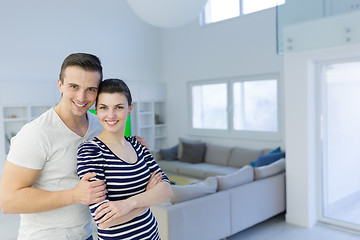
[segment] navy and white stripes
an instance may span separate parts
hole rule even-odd
[[[89,172],[94,172],[98,175],[93,179],[104,180],[106,184],[108,192],[105,202],[112,201],[124,200],[132,196],[136,195],[145,191],[152,172],[161,171],[163,175],[163,181],[169,181],[165,174],[161,170],[148,149],[143,146],[132,137],[125,137],[126,141],[130,142],[137,154],[138,158],[135,163],[129,163],[118,158],[105,144],[96,137],[81,144],[78,149],[78,164],[77,171],[80,178]],[[130,221],[126,223],[115,226],[105,229],[98,229],[98,239],[160,239],[158,234],[157,223],[149,208],[146,211]],[[89,205],[93,218],[96,208],[103,203]]]

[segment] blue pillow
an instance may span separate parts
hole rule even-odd
[[[281,152],[281,148],[279,147],[276,148],[266,154],[273,153]],[[250,161],[250,165],[253,167],[256,167],[256,161],[252,161],[251,163]]]
[[[270,153],[272,153],[281,152],[281,151],[280,147],[278,147],[269,152]]]
[[[263,154],[265,155],[260,155],[253,165],[253,163],[250,164],[254,167],[259,167],[263,166],[268,165],[282,158],[285,158],[285,152],[272,152],[274,153]]]

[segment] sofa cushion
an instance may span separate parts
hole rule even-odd
[[[272,152],[274,153],[263,154],[265,155],[260,155],[256,161],[251,163],[252,166],[255,167],[259,167],[267,165],[272,163],[282,158],[285,158],[285,152]]]
[[[181,138],[179,138],[178,150],[177,157],[179,159],[183,158],[182,157],[183,151],[183,142],[192,143],[201,143],[201,141],[200,140],[196,140]]]
[[[172,191],[173,193],[170,199],[170,202],[174,204],[197,198],[213,193],[215,193],[217,188],[217,181],[215,177],[209,177],[203,181],[190,185],[186,185],[182,186],[172,185]]]
[[[255,161],[260,156],[261,152],[261,150],[255,150],[246,148],[234,147],[231,152],[229,160],[228,166],[240,168],[244,166],[249,164],[251,161]]]
[[[252,167],[250,166],[245,166],[243,167],[237,171],[231,174],[223,176],[216,176],[216,178],[218,182],[218,187],[217,191],[227,190],[228,189],[247,183],[252,182],[254,179],[254,171]]]
[[[231,148],[229,147],[216,145],[214,144],[207,144],[206,147],[205,157],[204,161],[207,163],[213,164],[221,166],[227,166],[229,157],[231,152]]]
[[[160,149],[160,155],[162,160],[178,160],[177,156],[178,152],[178,143],[177,145],[171,148],[168,148]]]
[[[280,173],[285,171],[285,158],[282,158],[268,165],[263,166],[254,168],[254,176],[255,180],[256,180],[272,176]]]
[[[185,166],[189,165],[189,163],[184,163],[179,161],[169,160],[159,160],[157,162],[161,169],[166,173],[173,173],[177,174],[179,173],[179,169],[181,169]]]
[[[214,168],[214,165],[205,163],[200,163],[192,164],[186,163],[186,166],[185,164],[180,168],[178,169],[178,173],[181,175],[189,176],[200,179],[205,179],[206,177],[206,172]]]
[[[186,142],[184,141],[182,145],[183,145],[183,151],[180,161],[184,162],[195,163],[199,163],[204,161],[204,158],[206,147],[205,143],[194,143]]]
[[[213,167],[209,169],[207,169],[205,173],[205,177],[204,178],[211,176],[219,176],[231,174],[239,170],[239,168],[237,168],[226,166],[222,166],[212,165]]]
[[[184,163],[178,170],[178,174],[181,175],[189,176],[200,179],[204,179],[210,176],[225,175],[235,172],[240,169],[226,166],[220,166],[212,164],[206,163],[200,163],[194,164]]]

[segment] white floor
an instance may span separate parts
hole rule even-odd
[[[284,214],[281,214],[253,227],[252,227],[226,239],[229,240],[278,240],[317,240],[321,239],[332,240],[360,240],[360,235],[355,234],[338,230],[320,225],[317,225],[310,229],[298,227],[285,222]],[[0,212],[0,240],[16,240],[19,224],[19,215],[6,215]]]
[[[360,225],[360,191],[359,191],[332,204],[328,207],[328,212],[325,216],[342,221]]]
[[[316,225],[315,227],[308,229],[289,224],[285,222],[285,214],[281,214],[264,222],[254,226],[226,239],[229,240],[293,240],[322,240],[320,239],[329,240],[360,240],[360,232],[358,236],[358,234],[347,232],[332,228],[328,226],[320,225]]]

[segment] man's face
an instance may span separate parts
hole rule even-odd
[[[96,99],[101,76],[99,72],[93,71],[86,71],[80,67],[74,66],[70,66],[65,69],[64,80],[62,84],[60,80],[58,80],[58,86],[60,91],[63,95],[61,99],[62,105],[74,115],[78,116],[82,116],[86,114],[87,110],[93,105]]]

